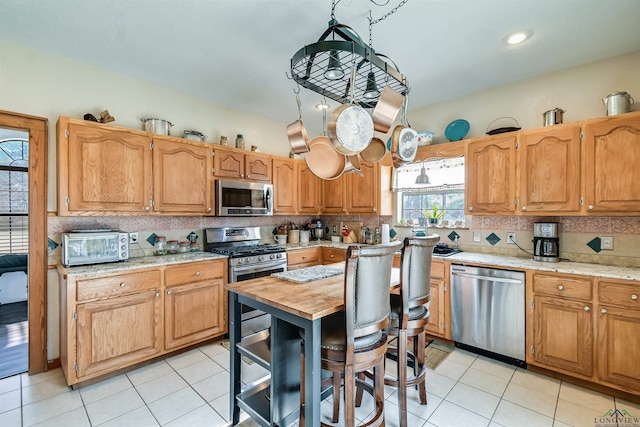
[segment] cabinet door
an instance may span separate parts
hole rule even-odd
[[[322,180],[322,213],[331,214],[331,213],[340,214],[346,212],[346,176],[343,175],[334,180]]]
[[[640,157],[640,113],[630,113],[586,122],[584,129],[584,138],[585,154],[584,158],[585,184],[585,205],[587,213],[601,214],[611,212],[617,212],[638,215],[640,211]]]
[[[293,214],[297,213],[297,187],[296,164],[294,159],[282,158],[277,159],[273,159],[274,181],[274,214]]]
[[[225,333],[224,312],[223,291],[224,283],[222,279],[200,282],[167,288],[165,298],[165,349],[173,349],[195,343]]]
[[[628,392],[637,394],[640,390],[640,348],[637,344],[640,340],[640,311],[600,305],[598,309],[598,349],[597,353],[598,367],[598,382],[612,385],[617,388],[621,388]]]
[[[288,267],[287,265],[288,270],[292,270],[305,267],[314,266],[320,264],[321,252],[321,247],[313,247],[315,248],[295,249],[297,250],[288,251],[287,255]]]
[[[534,296],[534,356],[535,364],[548,367],[553,370],[577,374],[590,378],[593,373],[593,360],[594,356],[593,339],[594,334],[592,308],[591,304],[566,299]]]
[[[244,155],[245,154],[223,149],[217,148],[214,151],[214,176],[224,178],[235,178],[239,179],[244,177],[245,172],[244,167]]]
[[[430,313],[428,323],[426,327],[427,332],[432,335],[443,337],[445,332],[444,311],[445,311],[444,298],[444,294],[445,284],[443,279],[433,278],[431,279],[430,296]]]
[[[515,133],[508,134],[470,140],[467,144],[465,161],[466,167],[465,197],[466,201],[466,214],[513,214],[515,210]]]
[[[179,140],[174,140],[154,138],[153,158],[154,172],[154,210],[160,212],[191,214],[203,214],[212,212],[212,190],[211,173],[212,161],[211,150],[205,146],[191,145]]]
[[[77,304],[77,376],[79,380],[122,368],[151,357],[162,350],[162,341],[159,328],[161,304],[160,291],[153,290],[142,293],[85,303]]]
[[[322,264],[329,264],[334,263],[341,262],[346,260],[346,249],[332,248],[322,248]]]
[[[316,214],[320,213],[321,207],[321,194],[322,184],[321,179],[312,173],[305,161],[298,161],[298,211],[302,214]]]
[[[346,176],[347,200],[347,209],[349,213],[364,213],[377,214],[379,205],[378,196],[380,189],[378,178],[377,164],[361,162],[361,169],[362,175],[357,173],[351,173]]]
[[[68,138],[63,134],[59,136],[58,173],[61,195],[58,208],[60,214],[67,214],[76,211],[92,211],[133,212],[144,213],[151,210],[152,186],[152,159],[150,138],[143,134],[69,122],[68,129]]]
[[[517,149],[519,178],[519,210],[524,213],[540,213],[560,215],[569,212],[580,212],[580,128],[577,123],[550,127],[519,133],[519,148]]]
[[[259,181],[271,182],[272,177],[271,160],[270,155],[251,153],[252,152],[245,154],[245,165],[246,179],[249,179]]]

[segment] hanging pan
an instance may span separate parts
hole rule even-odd
[[[351,98],[351,103],[342,105],[335,109],[330,118],[327,128],[328,135],[334,146],[335,150],[344,155],[356,155],[365,149],[373,136],[374,129],[373,120],[366,110],[355,103],[355,82],[356,68],[354,64],[351,70],[350,88]]]
[[[417,132],[410,127],[406,117],[406,112],[408,101],[408,93],[404,99],[402,110],[402,124],[396,126],[393,131],[391,138],[391,155],[393,163],[393,166],[397,168],[403,164],[412,162],[417,154],[418,140]]]
[[[386,86],[380,96],[372,113],[372,117],[374,125],[374,130],[383,133],[387,133],[395,120],[404,100],[404,96],[394,90],[390,86]]]
[[[372,163],[376,163],[380,161],[385,156],[386,152],[386,148],[385,144],[381,139],[377,137],[373,137],[369,145],[360,153],[360,157],[366,162]]]
[[[323,135],[313,138],[309,144],[309,150],[305,155],[305,160],[312,173],[322,179],[327,180],[331,180],[336,179],[344,173],[346,165],[346,157],[336,151],[331,140],[326,135],[324,131],[326,128],[326,109],[323,109]]]
[[[296,98],[299,115],[299,119],[287,126],[287,135],[292,148],[292,152],[295,154],[301,154],[309,151],[308,136],[301,118],[301,102],[298,93],[294,91],[296,94]]]

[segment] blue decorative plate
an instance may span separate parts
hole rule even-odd
[[[458,141],[463,139],[468,133],[470,129],[470,125],[469,122],[463,119],[457,119],[452,122],[446,127],[445,132],[445,137],[450,141]]]

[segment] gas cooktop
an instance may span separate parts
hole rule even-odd
[[[222,255],[226,255],[230,258],[235,258],[251,256],[284,252],[286,251],[285,247],[273,244],[257,244],[253,245],[232,246],[232,245],[213,248],[209,251]]]

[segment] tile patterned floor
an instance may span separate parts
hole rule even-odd
[[[33,376],[22,374],[0,380],[0,426],[61,426],[65,427],[86,426],[190,426],[228,426],[229,353],[219,342],[206,345],[199,348],[78,390],[72,390],[66,386],[60,369]],[[427,374],[428,406],[419,405],[415,390],[409,391],[408,426],[484,426],[532,426],[579,427],[595,425],[594,419],[613,409],[626,410],[634,416],[640,416],[640,405],[628,402],[456,349],[440,366]],[[398,426],[396,390],[387,386],[385,393],[386,426]],[[243,364],[243,382],[250,383],[267,374],[258,364]],[[355,415],[358,420],[365,419],[372,410],[372,401],[365,398]],[[332,406],[330,399],[322,403],[323,415],[330,416]],[[245,416],[240,426],[258,426]],[[391,362],[387,369],[395,370]]]

